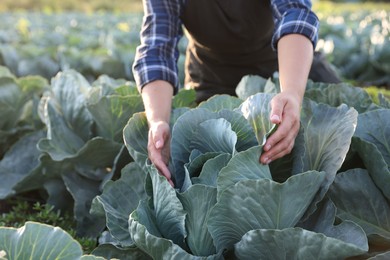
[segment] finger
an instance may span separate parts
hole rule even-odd
[[[162,155],[158,155],[154,154],[155,155],[150,157],[152,158],[151,160],[152,162],[156,167],[160,175],[164,176],[168,181],[171,185],[173,187],[174,187],[172,179],[171,180],[172,176],[167,165],[165,163],[161,156]]]
[[[167,180],[171,182],[171,174],[166,164],[161,160],[158,160],[154,162],[154,164],[158,170],[160,174],[164,176]]]
[[[161,149],[157,150],[158,149],[153,149],[149,151],[149,153],[151,162],[155,165],[158,170],[160,174],[164,176],[169,180],[171,179],[171,174],[166,163],[165,162],[161,153]]]
[[[274,146],[290,135],[296,136],[295,135],[297,134],[298,130],[298,122],[294,120],[291,120],[291,118],[286,118],[279,126],[277,130],[267,139],[265,144],[263,150],[267,152],[271,150]]]
[[[285,103],[279,96],[275,96],[271,101],[271,106],[270,121],[274,124],[280,124],[282,120],[283,108],[284,110]]]
[[[281,142],[275,145],[270,151],[265,153],[261,155],[260,160],[261,164],[268,164],[290,153],[294,147],[294,143],[295,139],[293,138],[290,140],[283,140],[283,142]]]
[[[156,167],[158,169],[159,173],[166,177],[168,181],[171,180],[171,174],[164,159],[163,152],[163,147],[156,149],[156,146],[153,141],[149,141],[153,139],[153,135],[152,131],[149,131],[149,135],[148,150],[149,158]]]
[[[153,148],[149,150],[149,156],[152,163],[156,166],[160,173],[166,177],[167,179],[171,179],[171,174],[163,158],[161,149],[153,149]]]
[[[293,130],[289,129],[292,131],[288,131],[285,136],[283,133],[283,138],[277,140],[279,140],[280,141],[274,143],[271,147],[271,148],[266,151],[261,155],[260,159],[261,163],[266,164],[268,164],[271,160],[275,160],[277,158],[281,158],[276,155],[282,155],[283,156],[291,152],[292,149],[294,144],[295,139],[297,132]]]
[[[156,149],[162,149],[164,146],[164,137],[162,131],[157,131],[157,129],[151,129],[149,133],[150,133],[149,138],[149,139],[151,138]]]
[[[286,145],[284,145],[285,149],[275,149],[276,153],[273,154],[268,157],[267,158],[265,162],[266,163],[261,162],[264,164],[270,164],[271,162],[283,157],[291,153],[293,149],[294,145],[294,141]]]

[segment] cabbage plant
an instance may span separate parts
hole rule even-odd
[[[74,71],[70,70],[58,74],[44,90],[35,111],[44,127],[20,137],[6,153],[0,163],[0,173],[3,181],[0,190],[0,199],[9,198],[23,192],[38,190],[44,190],[47,195],[46,203],[54,205],[56,209],[67,210],[73,210],[78,226],[78,236],[97,236],[105,226],[104,220],[98,219],[89,214],[90,206],[93,198],[101,193],[101,187],[107,180],[111,178],[124,150],[122,135],[122,130],[129,117],[136,112],[143,110],[143,105],[135,86],[131,86],[123,80],[114,80],[106,76],[101,77],[92,83],[88,82],[82,75]],[[4,90],[4,99],[18,94],[15,82],[21,81],[5,75],[2,80],[9,82]],[[14,109],[15,113],[9,117],[14,120],[18,118],[16,114],[19,110]],[[131,159],[127,155],[125,163],[129,163]],[[20,95],[19,99],[25,98]],[[14,105],[18,104],[15,100]]]
[[[103,260],[104,258],[93,256],[95,255],[83,255],[82,249],[79,243],[68,234],[60,228],[34,222],[26,222],[24,226],[18,229],[14,228],[0,227],[0,260],[15,259],[51,259],[66,260],[70,259],[91,260]]]
[[[43,125],[40,121],[38,116],[37,109],[40,97],[44,90],[48,88],[48,84],[47,80],[39,76],[32,76],[17,78],[10,72],[8,68],[0,66],[0,150],[0,157],[1,159],[4,155],[16,141],[26,134],[42,129]]]
[[[126,147],[138,166],[131,174],[144,175],[145,194],[137,205],[128,201],[128,190],[134,186],[125,175],[96,198],[104,208],[109,230],[112,240],[98,246],[100,256],[108,255],[117,250],[128,250],[127,259],[131,259],[134,252],[147,254],[151,259],[304,259],[341,259],[361,255],[382,257],[389,254],[389,207],[388,186],[390,182],[388,155],[390,129],[388,124],[389,110],[369,102],[369,97],[357,90],[347,88],[351,94],[368,101],[356,110],[348,102],[358,102],[341,93],[333,96],[317,95],[316,89],[335,94],[335,86],[310,84],[302,107],[300,131],[291,154],[268,165],[261,165],[258,161],[265,139],[276,129],[269,122],[269,101],[278,90],[278,84],[254,77],[246,77],[237,88],[239,98],[222,95],[213,97],[196,108],[174,110],[172,118],[171,160],[169,166],[175,181],[175,188],[171,187],[147,158],[147,121],[144,113],[137,113],[129,121],[124,130],[124,138]],[[118,200],[128,202],[119,205]]]
[[[49,195],[48,201],[58,205],[63,201],[74,201],[75,216],[83,229],[88,227],[90,234],[102,231],[104,219],[106,228],[99,238],[99,246],[92,252],[94,256],[83,256],[77,248],[72,259],[311,259],[342,259],[355,256],[362,258],[387,259],[390,255],[390,149],[389,102],[382,96],[380,104],[375,104],[364,90],[344,84],[308,83],[301,113],[301,128],[292,153],[267,165],[261,165],[258,161],[264,142],[278,127],[269,123],[269,101],[279,90],[277,78],[268,80],[253,76],[245,77],[237,88],[237,97],[222,95],[215,96],[193,108],[194,92],[179,92],[174,101],[171,120],[172,135],[170,169],[174,177],[175,187],[171,187],[147,158],[147,121],[137,96],[136,89],[104,76],[91,84],[74,72],[68,71],[51,81],[51,90],[44,95],[41,101],[42,118],[47,128],[26,135],[11,147],[0,162],[0,172],[4,185],[0,185],[3,198],[28,190],[45,188]],[[29,255],[35,247],[34,256],[45,257],[47,245],[55,251],[67,241],[75,248],[80,247],[66,235],[46,235],[58,229],[37,223],[27,223],[22,229],[0,228],[0,259],[12,259],[12,254]],[[25,238],[35,236],[27,247]],[[72,254],[73,249],[67,248],[63,253]],[[75,110],[68,102],[77,102]],[[120,172],[120,178],[113,178],[115,172]],[[24,158],[19,164],[15,158]],[[91,132],[78,131],[79,127]],[[112,170],[106,168],[108,164],[112,165]],[[130,110],[133,104],[137,110]]]

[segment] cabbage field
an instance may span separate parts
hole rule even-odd
[[[40,75],[48,79],[54,76],[60,71],[71,68],[76,70],[82,74],[90,81],[103,74],[116,78],[132,79],[131,65],[135,54],[135,48],[139,43],[139,31],[142,20],[140,14],[127,14],[95,13],[88,14],[78,13],[51,13],[45,14],[33,13],[0,13],[1,22],[0,27],[0,64],[9,68],[15,76]],[[343,79],[354,81],[359,85],[390,86],[390,12],[386,10],[370,10],[356,10],[350,13],[336,12],[330,15],[326,12],[317,12],[321,20],[320,39],[317,50],[323,51]],[[183,82],[183,70],[185,49],[187,41],[184,37],[180,44],[180,53],[179,68]]]
[[[73,234],[61,227],[27,219],[17,227],[0,226],[0,260],[29,259],[274,259],[390,259],[390,98],[386,89],[390,90],[390,8],[347,12],[326,10],[317,13],[322,22],[318,50],[322,50],[344,81],[338,84],[308,82],[301,113],[301,127],[291,154],[266,166],[258,163],[264,142],[276,127],[269,122],[269,102],[280,90],[277,73],[269,79],[249,75],[244,77],[236,88],[237,96],[217,95],[197,105],[194,90],[180,90],[173,100],[171,123],[172,134],[170,168],[176,184],[174,189],[147,159],[148,127],[141,98],[133,81],[131,66],[139,40],[140,14],[97,12],[93,13],[69,12],[0,12],[0,165],[0,224],[10,211],[6,206],[12,198],[33,195],[29,201],[38,200],[52,206],[62,214],[71,214],[75,224]],[[186,38],[179,45],[181,55],[178,64],[182,81]],[[92,250],[86,251],[79,238],[88,238],[93,241]],[[368,92],[366,86],[375,86],[375,92]]]

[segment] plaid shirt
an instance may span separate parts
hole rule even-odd
[[[141,44],[138,46],[135,59],[133,66],[133,74],[139,90],[146,84],[155,80],[164,80],[171,83],[176,92],[179,85],[177,61],[179,56],[179,52],[177,45],[183,35],[182,24],[180,19],[181,9],[184,5],[185,0],[144,0],[144,9],[143,26],[141,32]],[[310,39],[315,47],[317,41],[319,22],[317,17],[311,10],[311,0],[271,0],[271,4],[275,26],[275,30],[272,40],[272,46],[275,51],[278,40],[285,35],[295,33],[304,35]]]

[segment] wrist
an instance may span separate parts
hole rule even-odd
[[[281,92],[285,95],[296,101],[299,105],[301,105],[303,101],[304,96],[304,92],[297,91],[295,90],[282,90]]]
[[[150,83],[143,87],[142,93],[142,97],[149,126],[153,124],[169,123],[170,119],[172,101],[173,93],[173,87],[167,82],[158,80]]]

